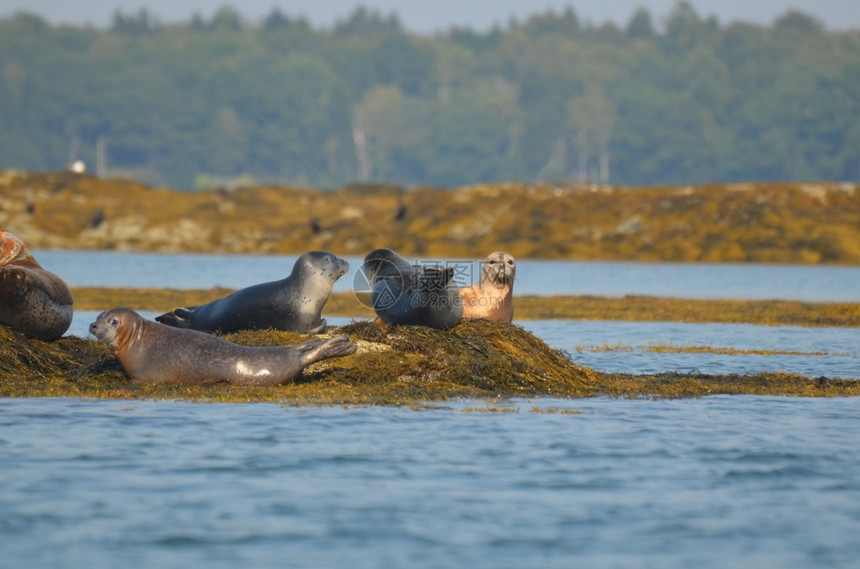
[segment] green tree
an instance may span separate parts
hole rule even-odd
[[[363,179],[410,184],[454,185],[504,179],[586,179],[627,185],[718,181],[828,179],[857,181],[860,176],[860,97],[860,30],[832,31],[802,12],[788,11],[770,26],[733,23],[723,27],[712,17],[702,16],[683,1],[664,17],[665,30],[656,30],[646,9],[636,10],[624,29],[580,21],[572,10],[545,12],[483,32],[458,28],[430,36],[406,32],[396,16],[359,8],[330,29],[317,29],[274,8],[257,26],[245,25],[236,9],[224,5],[208,21],[197,14],[186,23],[163,25],[145,10],[127,15],[117,11],[111,29],[53,25],[24,12],[0,20],[0,168],[61,169],[74,157],[94,164],[98,146],[107,159],[108,175],[130,176],[150,183],[191,188],[198,179],[246,178],[332,187]]]
[[[625,31],[626,35],[631,38],[650,38],[654,37],[655,33],[650,12],[644,8],[638,8],[630,20]]]

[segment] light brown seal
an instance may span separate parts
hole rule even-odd
[[[68,329],[71,323],[73,314],[73,301],[71,293],[65,282],[57,275],[42,268],[36,261],[23,241],[12,232],[0,229],[0,324],[33,338],[49,341],[61,337]]]
[[[481,319],[511,323],[513,318],[513,302],[512,293],[516,270],[516,262],[514,257],[504,252],[496,251],[488,255],[483,264],[479,281],[474,285],[460,289],[460,295],[463,302],[463,319]]]
[[[203,332],[176,328],[146,320],[132,310],[125,308],[116,308],[102,313],[89,327],[90,333],[109,345],[126,373],[133,381],[146,382],[197,384],[222,381],[245,385],[273,385],[286,383],[296,379],[305,367],[320,360],[348,355],[357,350],[344,334],[327,339],[314,339],[292,346],[252,347],[240,345]]]

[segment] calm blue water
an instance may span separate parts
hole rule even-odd
[[[860,267],[730,264],[700,264],[554,261],[518,259],[515,295],[562,295],[589,294],[607,296],[641,295],[686,298],[784,299],[812,301],[860,301]],[[159,254],[79,251],[38,251],[34,254],[42,266],[59,274],[72,286],[150,287],[173,288],[208,288],[216,286],[242,288],[253,284],[284,278],[292,269],[296,256]],[[335,292],[350,291],[362,258],[348,257],[352,270],[335,284]],[[480,269],[478,260],[447,260],[462,267],[476,279]]]
[[[99,568],[462,567],[524,568],[612,567],[697,568],[751,567],[798,568],[855,567],[860,553],[860,406],[855,399],[818,400],[735,396],[675,401],[634,401],[599,399],[579,401],[516,401],[499,404],[518,413],[472,412],[484,402],[457,403],[426,411],[383,408],[293,408],[267,404],[242,405],[64,400],[0,400],[0,533],[3,567]],[[574,410],[580,414],[536,414],[536,404],[543,410]]]
[[[740,374],[783,371],[814,377],[821,376],[860,380],[860,328],[822,328],[736,324],[653,322],[525,321],[518,323],[555,348],[567,351],[575,362],[597,370],[637,374],[667,372],[721,374]],[[812,353],[826,352],[826,355],[742,355],[707,353],[654,353],[647,350],[648,344],[667,344],[675,346],[699,346],[703,345],[741,350],[773,350]],[[615,345],[630,347],[631,351],[595,351],[591,346]]]

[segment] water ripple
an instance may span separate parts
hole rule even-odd
[[[860,524],[860,442],[856,433],[860,410],[855,400],[754,397],[715,397],[682,401],[543,400],[506,403],[518,413],[464,413],[473,403],[449,403],[443,408],[418,412],[400,409],[287,408],[271,404],[239,405],[61,400],[0,400],[0,428],[6,444],[0,447],[0,534],[7,536],[3,558],[35,567],[222,567],[303,565],[321,567],[348,564],[354,567],[522,566],[567,567],[572,562],[589,566],[711,567],[773,565],[784,567],[847,567],[860,553],[855,534]],[[535,407],[576,410],[576,415],[532,413]]]

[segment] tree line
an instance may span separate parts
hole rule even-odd
[[[741,181],[860,180],[860,31],[831,31],[803,12],[789,11],[768,26],[736,22],[725,25],[680,1],[658,26],[649,10],[637,9],[625,26],[584,24],[573,10],[544,12],[485,31],[457,27],[429,36],[404,30],[397,17],[361,8],[327,29],[274,10],[260,22],[248,24],[237,10],[226,5],[208,19],[196,15],[187,23],[163,24],[145,10],[130,14],[116,13],[109,29],[50,25],[34,14],[22,13],[0,20],[0,167],[36,170],[59,169],[78,159],[101,176],[125,176],[155,185],[190,188],[237,183],[282,183],[331,188],[359,181],[446,187],[512,180],[576,181],[618,185],[686,184]]]

